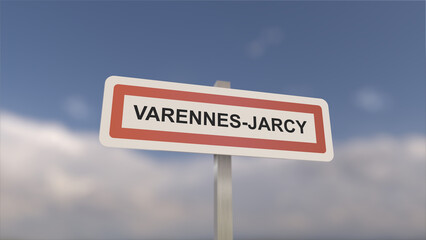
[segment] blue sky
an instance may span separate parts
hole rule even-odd
[[[1,64],[1,109],[37,118],[61,121],[75,129],[98,129],[104,80],[111,75],[117,75],[205,85],[212,85],[217,80],[231,81],[232,88],[325,98],[330,104],[333,134],[336,139],[345,139],[351,136],[384,133],[402,134],[425,131],[425,86],[424,2],[175,2],[48,2],[3,2],[1,16]],[[87,116],[76,119],[69,115],[63,106],[73,98],[87,105]],[[355,100],[365,95],[380,102],[377,107],[365,109]],[[267,40],[268,34],[273,35],[278,39]]]
[[[212,86],[216,80],[231,81],[231,88],[323,98],[329,105],[336,155],[331,164],[246,158],[234,158],[234,234],[241,238],[344,238],[377,239],[382,238],[421,239],[425,237],[426,209],[426,152],[425,148],[426,132],[425,2],[421,1],[324,1],[216,2],[66,1],[1,1],[0,6],[0,138],[0,179],[0,238],[47,239],[201,239],[212,238],[212,168],[211,155],[108,149],[100,145],[97,139],[99,128],[104,81],[108,76],[115,75]]]

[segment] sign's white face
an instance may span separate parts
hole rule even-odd
[[[248,156],[299,159],[306,160],[329,161],[333,158],[333,150],[328,109],[326,102],[321,99],[291,96],[194,85],[113,76],[106,80],[100,134],[100,140],[104,145],[114,147],[161,150]]]

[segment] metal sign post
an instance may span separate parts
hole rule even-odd
[[[232,208],[232,166],[231,155],[220,155],[214,154],[214,172],[215,176],[214,185],[214,222],[215,240],[233,240],[233,231]],[[216,81],[214,87],[230,88],[230,82],[222,81]]]

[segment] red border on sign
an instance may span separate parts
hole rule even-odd
[[[114,87],[111,117],[110,136],[113,138],[154,141],[222,146],[249,148],[292,151],[319,153],[325,153],[326,149],[325,142],[322,110],[320,106],[307,104],[283,102],[277,101],[211,94],[145,87],[123,85],[119,84]],[[315,119],[316,143],[310,143],[289,141],[262,139],[241,137],[223,136],[204,134],[186,133],[140,129],[131,129],[122,127],[124,100],[125,95],[186,101],[256,108],[287,111],[306,113],[312,113]]]

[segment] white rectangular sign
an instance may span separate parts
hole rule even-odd
[[[100,141],[104,146],[142,149],[176,151],[232,155],[326,161],[330,161],[333,157],[333,151],[328,106],[326,102],[320,99],[213,87],[122,77],[113,76],[106,79],[101,122]]]

